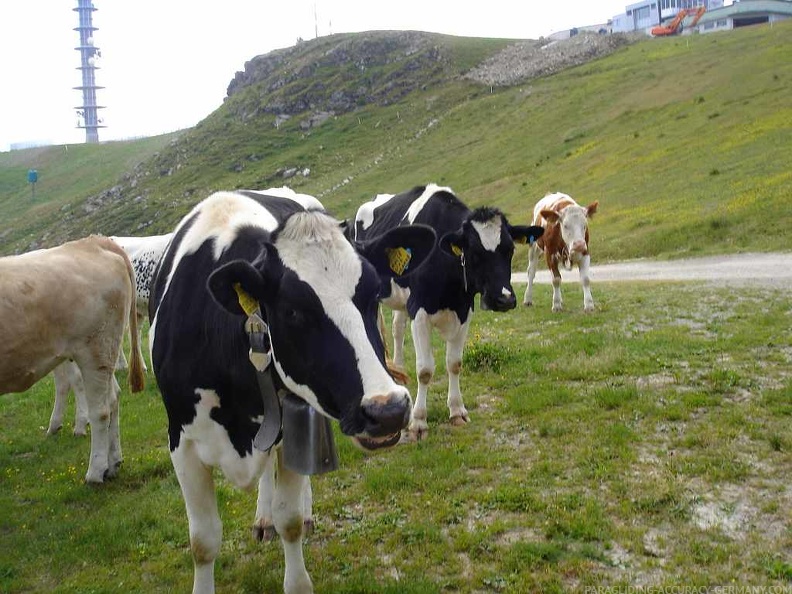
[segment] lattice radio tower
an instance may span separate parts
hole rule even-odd
[[[86,132],[86,143],[99,142],[98,129],[105,127],[98,116],[98,110],[105,107],[97,105],[96,90],[104,88],[96,85],[95,72],[98,68],[95,63],[101,55],[100,51],[94,44],[93,32],[97,30],[92,24],[92,14],[96,9],[93,4],[92,0],[77,0],[78,6],[73,9],[79,15],[79,26],[74,29],[80,35],[80,45],[74,49],[80,52],[81,65],[77,68],[81,71],[82,85],[73,89],[82,91],[83,104],[76,107],[78,118],[78,128],[84,128]]]

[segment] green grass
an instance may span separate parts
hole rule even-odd
[[[522,308],[507,314],[476,312],[464,364],[461,387],[473,422],[459,429],[447,423],[446,387],[440,341],[435,337],[438,370],[428,398],[430,433],[426,440],[372,455],[363,454],[337,432],[341,469],[313,479],[317,529],[305,544],[306,564],[318,591],[351,593],[575,592],[587,586],[624,587],[641,583],[653,586],[791,586],[792,525],[787,477],[792,469],[792,338],[784,321],[792,311],[792,297],[783,291],[664,283],[601,284],[594,287],[599,309],[588,316],[575,308],[553,315],[547,307]],[[52,380],[44,380],[26,393],[0,396],[0,477],[0,592],[189,592],[192,574],[186,516],[167,451],[166,417],[151,376],[144,394],[122,394],[121,423],[125,460],[118,478],[96,488],[83,484],[89,441],[71,436],[71,408],[60,435],[44,436],[53,398]],[[250,537],[256,494],[235,490],[217,474],[218,497],[225,537],[216,572],[220,591],[279,592],[284,564],[279,543],[259,545]],[[551,287],[538,285],[536,302],[549,304]],[[580,287],[566,287],[568,304],[581,303]]]
[[[310,113],[297,114],[276,130],[273,114],[262,108],[281,96],[256,85],[233,96],[197,126],[174,139],[130,142],[142,162],[137,169],[109,157],[116,146],[82,147],[91,159],[77,159],[81,146],[0,154],[0,189],[13,180],[14,192],[0,191],[0,254],[27,249],[35,240],[47,246],[93,232],[136,234],[167,232],[200,199],[217,189],[288,185],[317,196],[339,217],[352,217],[360,203],[379,193],[400,191],[431,181],[452,186],[470,206],[490,204],[501,207],[515,224],[529,221],[535,201],[549,191],[565,191],[583,203],[600,200],[600,209],[592,224],[592,251],[596,261],[788,249],[790,243],[792,179],[787,154],[792,142],[792,22],[782,22],[769,27],[748,27],[728,33],[641,41],[624,47],[609,57],[509,88],[493,89],[460,79],[457,75],[504,46],[505,41],[437,36],[433,40],[446,61],[423,63],[417,73],[405,75],[403,56],[352,76],[349,66],[316,68],[310,82],[318,88],[298,91],[308,97],[362,84],[376,97],[386,96],[390,77],[416,82],[414,90],[386,105],[369,103],[307,131],[299,125]],[[301,44],[306,53],[294,58],[293,69],[321,62],[334,37]],[[24,173],[35,165],[42,173],[40,206],[30,210]],[[85,199],[117,184],[121,197],[88,214],[81,205]],[[284,180],[280,172],[287,167],[308,168],[311,174]],[[51,165],[35,163],[39,155],[50,155]],[[44,182],[57,184],[45,195]]]

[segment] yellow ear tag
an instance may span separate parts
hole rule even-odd
[[[252,315],[259,307],[258,301],[249,294],[241,287],[240,283],[234,283],[233,287],[237,294],[238,295],[239,303],[242,308],[248,316]]]
[[[402,275],[409,268],[409,264],[412,257],[411,249],[407,248],[400,247],[396,248],[386,248],[386,252],[388,257],[390,269],[398,275]]]
[[[463,257],[463,250],[458,246],[454,244],[451,244],[451,249],[454,254],[459,257]]]

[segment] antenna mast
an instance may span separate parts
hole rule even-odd
[[[86,143],[98,142],[98,128],[105,128],[98,116],[98,110],[105,107],[97,105],[96,90],[104,87],[97,86],[95,81],[96,61],[101,55],[100,50],[94,45],[93,32],[97,30],[92,24],[92,13],[97,10],[94,6],[92,0],[77,0],[78,6],[73,9],[79,15],[79,26],[74,29],[80,35],[80,45],[74,49],[80,52],[81,64],[77,69],[81,71],[82,85],[73,89],[82,91],[83,104],[76,107],[78,116],[78,128],[84,128],[86,132]]]

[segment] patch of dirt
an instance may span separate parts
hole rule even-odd
[[[591,274],[592,282],[631,281],[695,281],[729,285],[750,286],[764,286],[776,288],[792,288],[792,252],[786,253],[749,253],[684,259],[668,261],[638,260],[599,265],[593,262],[591,266]],[[534,282],[550,284],[551,278],[549,271],[540,267]],[[527,283],[527,273],[513,273],[512,283]],[[579,282],[578,274],[568,273],[565,278],[564,282]]]

